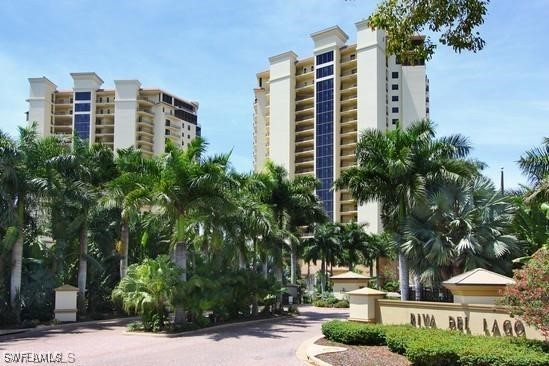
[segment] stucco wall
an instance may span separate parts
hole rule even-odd
[[[540,332],[515,318],[511,318],[504,307],[483,304],[473,305],[449,303],[381,300],[377,300],[376,321],[383,324],[412,324],[418,327],[433,327],[441,329],[449,329],[454,328],[462,331],[467,334],[493,336],[519,336],[522,328],[527,338],[532,339],[544,339]]]

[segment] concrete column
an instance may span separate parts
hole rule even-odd
[[[297,56],[294,52],[290,51],[269,58],[270,64],[270,142],[270,159],[277,164],[282,165],[288,171],[290,178],[294,173],[295,135],[295,64]]]
[[[137,99],[139,88],[142,86],[138,80],[115,80],[115,108],[114,149],[126,148],[136,145],[136,139],[137,109],[138,105]]]

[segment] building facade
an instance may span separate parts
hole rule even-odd
[[[385,54],[385,33],[379,30],[372,31],[365,20],[356,23],[356,44],[347,45],[348,37],[343,30],[336,26],[311,34],[314,45],[313,56],[300,60],[295,53],[290,51],[269,58],[270,68],[257,74],[254,108],[254,170],[260,171],[268,159],[287,168],[290,177],[308,174],[316,176],[321,185],[317,193],[331,219],[336,222],[367,222],[369,231],[376,232],[381,230],[380,214],[377,202],[359,206],[348,191],[332,191],[331,187],[342,171],[356,164],[355,150],[360,131],[372,128],[383,130],[395,128],[399,124],[406,126],[412,122],[429,117],[429,89],[424,62],[418,61],[412,65],[400,63],[395,56]]]
[[[58,90],[56,85],[45,77],[29,79],[30,93],[28,103],[27,122],[37,122],[38,131],[41,136],[60,136],[69,141],[74,134],[93,143],[102,143],[116,150],[133,146],[143,151],[146,156],[164,152],[167,139],[178,145],[184,146],[201,133],[197,115],[199,104],[195,102],[182,99],[160,89],[152,88],[142,88],[139,80],[114,80],[114,89],[102,89],[103,80],[94,72],[85,73],[71,73],[74,83],[72,90]]]

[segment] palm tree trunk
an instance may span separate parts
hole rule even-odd
[[[379,257],[377,258],[376,259],[376,284],[378,289],[381,290],[383,285],[381,276],[380,269]]]
[[[263,265],[263,269],[262,267],[264,278],[267,279],[268,277],[268,255],[265,255],[265,259]]]
[[[87,225],[86,218],[81,227],[80,232],[79,238],[80,248],[79,267],[78,276],[78,296],[79,304],[78,306],[80,313],[85,313],[85,297],[86,293],[87,273],[87,258],[88,248]]]
[[[122,255],[120,259],[120,278],[122,278],[126,275],[128,264],[129,240],[129,223],[127,218],[122,219],[121,233],[122,251]]]
[[[409,290],[409,280],[408,263],[406,258],[403,253],[399,253],[399,276],[401,296],[401,300],[408,300]]]
[[[291,254],[290,252],[291,257],[291,261],[290,280],[291,284],[296,284],[296,280],[297,262],[297,249],[294,243],[291,246]]]
[[[245,254],[243,253],[243,249],[239,247],[238,251],[239,269],[242,270],[246,269],[247,266]]]
[[[175,246],[173,252],[173,260],[177,267],[183,270],[182,271],[180,278],[184,283],[187,279],[186,273],[187,269],[187,256],[188,252],[185,243],[181,242],[177,242]],[[175,309],[175,318],[174,320],[176,324],[181,324],[185,323],[185,313],[183,305],[178,304]]]
[[[414,275],[415,289],[415,300],[417,301],[421,301],[422,299],[422,284],[421,284],[419,275],[415,274],[417,275]]]
[[[324,293],[325,291],[326,285],[325,287],[326,275],[326,266],[324,258],[322,258],[321,265],[321,293]]]
[[[10,305],[15,312],[17,317],[17,322],[19,322],[20,310],[19,301],[20,292],[21,288],[22,268],[24,237],[24,220],[25,208],[22,200],[19,200],[17,208],[18,232],[18,237],[12,249],[12,254],[11,258],[12,262],[10,285]]]
[[[370,262],[369,265],[369,271],[371,279],[373,276],[374,278],[374,269],[373,271],[374,267],[373,262]]]

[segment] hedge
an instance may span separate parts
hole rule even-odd
[[[473,336],[454,331],[435,329],[418,328],[402,325],[388,325],[368,324],[335,320],[322,324],[322,332],[327,339],[337,342],[355,345],[386,345],[393,352],[405,355],[415,366],[549,366],[549,344],[545,342],[505,337],[495,337]]]

